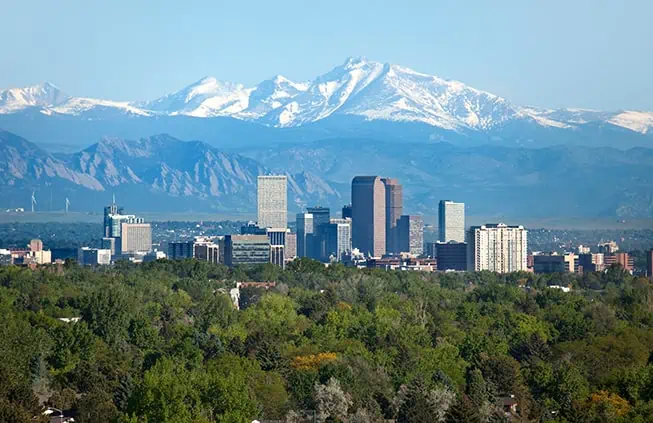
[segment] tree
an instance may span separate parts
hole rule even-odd
[[[317,406],[317,419],[321,422],[331,421],[346,422],[348,415],[348,411],[352,404],[351,396],[343,391],[338,380],[332,377],[326,385],[321,385],[316,383],[314,390],[314,399]]]
[[[421,379],[416,379],[409,385],[402,385],[395,399],[395,406],[397,409],[397,423],[422,422],[444,422],[448,411],[454,402],[456,397],[455,393],[447,388],[441,387],[429,390],[425,384]]]

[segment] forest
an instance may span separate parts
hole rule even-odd
[[[270,265],[230,268],[197,261],[161,261],[139,265],[121,263],[105,268],[80,267],[73,261],[34,270],[12,266],[0,267],[0,422],[48,422],[42,412],[48,405],[63,410],[78,422],[230,422],[273,421],[296,422],[574,422],[653,422],[653,292],[650,281],[613,267],[602,273],[538,275],[527,273],[423,273],[349,268],[339,264],[329,266],[299,258],[283,269]],[[240,309],[235,308],[228,292],[240,281],[275,281],[277,286],[267,289],[251,287],[240,289]],[[571,286],[570,293],[549,286]]]

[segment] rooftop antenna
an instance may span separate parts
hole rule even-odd
[[[35,196],[35,191],[32,192],[31,201],[31,210],[33,214],[35,211],[35,207],[37,203]]]
[[[65,202],[65,209],[66,215],[69,211],[70,202],[68,198],[69,197],[66,197]]]
[[[112,196],[112,204],[116,205],[114,204],[116,204],[115,193],[113,193]]]

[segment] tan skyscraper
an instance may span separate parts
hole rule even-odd
[[[280,175],[275,175],[271,176],[258,176],[257,195],[258,226],[262,228],[287,228],[288,224],[287,215],[287,177]]]
[[[352,240],[353,248],[358,248],[362,253],[376,257],[381,257],[386,251],[386,191],[385,186],[380,177],[376,176],[356,176],[352,182]]]
[[[381,178],[382,181],[385,187],[386,233],[386,252],[391,253],[400,253],[398,226],[398,221],[401,217],[403,213],[403,187],[399,183],[397,179],[391,178]]]

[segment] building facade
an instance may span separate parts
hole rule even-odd
[[[342,206],[342,212],[341,214],[343,219],[350,218],[351,220],[352,216],[352,207],[350,203],[349,205]]]
[[[465,214],[464,203],[460,203],[447,200],[442,200],[439,204],[438,222],[439,236],[439,241],[446,243],[451,241],[458,242],[465,242]]]
[[[270,263],[270,240],[267,235],[226,235],[224,240],[225,244],[224,260],[226,265],[231,266]]]
[[[342,219],[331,219],[329,224],[326,228],[325,232],[326,244],[326,259],[330,260],[331,258],[336,261],[343,261],[343,258],[351,254],[352,247],[351,228],[352,219],[348,218]]]
[[[356,176],[352,182],[352,238],[353,248],[359,249],[364,255],[375,257],[382,257],[386,252],[386,221],[385,186],[378,176]]]
[[[447,243],[435,243],[435,254],[438,271],[465,271],[467,268],[467,243],[459,243],[451,241]]]
[[[397,254],[401,252],[399,235],[397,227],[400,219],[403,214],[403,187],[399,183],[397,179],[391,178],[381,178],[385,188],[385,201],[386,223],[386,253],[393,253]]]
[[[527,270],[527,257],[528,253],[527,242],[527,230],[522,226],[510,226],[501,223],[470,227],[468,233],[468,270],[473,271],[487,270],[499,273],[506,273]]]
[[[611,254],[604,254],[604,263],[606,268],[615,265],[619,265],[629,272],[632,273],[634,269],[634,260],[628,253],[622,252],[618,252]]]
[[[577,273],[592,272],[600,272],[604,270],[605,266],[604,258],[604,254],[600,253],[586,253],[584,254],[579,254],[576,259],[576,264],[575,268]]]
[[[538,254],[533,256],[533,271],[540,274],[547,273],[573,273],[575,270],[575,254],[569,254],[561,255],[557,254]]]
[[[148,223],[121,223],[120,242],[120,254],[131,254],[141,252],[146,253],[152,250],[152,234],[151,225]]]
[[[325,207],[316,206],[307,208],[307,212],[313,216],[313,232],[309,239],[310,242],[308,246],[308,257],[318,260],[325,260],[326,254],[326,235],[327,227],[330,222],[330,209]]]
[[[402,215],[399,220],[396,228],[396,232],[398,235],[398,245],[397,249],[399,253],[407,253],[418,256],[423,254],[424,250],[424,239],[423,235],[424,231],[424,227],[422,219],[420,216],[408,215]]]
[[[84,265],[88,265],[92,266],[99,265],[107,265],[111,264],[112,253],[110,249],[102,249],[83,247],[78,250],[78,260],[79,264]]]
[[[195,256],[194,245],[195,247],[195,241],[177,241],[173,242],[168,242],[168,258],[171,260],[180,260],[192,258]]]
[[[297,257],[309,257],[310,251],[309,243],[312,242],[313,228],[314,228],[313,221],[313,215],[310,213],[298,213],[296,217],[297,245]]]
[[[287,213],[287,177],[282,175],[276,175],[272,176],[258,176],[257,195],[258,226],[262,228],[285,228],[288,226]]]
[[[287,232],[285,240],[285,255],[286,261],[292,260],[297,257],[297,233]]]

